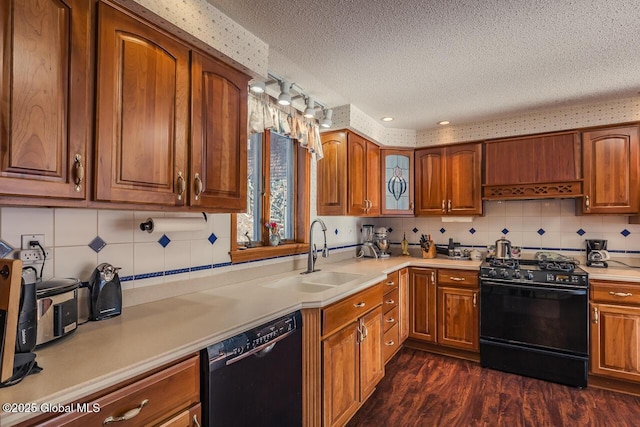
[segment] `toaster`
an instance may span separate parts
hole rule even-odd
[[[107,263],[102,263],[96,267],[91,277],[89,284],[89,301],[90,305],[89,316],[89,320],[97,321],[117,316],[121,314],[122,310],[122,295],[121,286],[118,274],[119,268],[113,266]]]
[[[43,282],[39,282],[36,287],[37,311],[37,326],[36,345],[41,345],[68,335],[77,330],[78,320],[78,288],[80,283],[78,279],[73,278],[55,279],[56,278]]]

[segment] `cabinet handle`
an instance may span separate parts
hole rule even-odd
[[[360,308],[365,307],[366,303],[364,302],[360,302],[352,305],[356,308]]]
[[[74,184],[75,184],[74,188],[76,192],[80,192],[82,187],[82,183],[84,179],[85,172],[83,163],[82,162],[82,156],[79,154],[75,154],[74,159]]]
[[[590,199],[588,195],[586,195],[585,198],[585,207],[586,211],[590,211]]]
[[[598,324],[599,317],[598,308],[596,307],[594,307],[594,319],[593,319],[595,324]]]
[[[477,294],[475,291],[473,294],[473,306],[474,308],[477,307]]]
[[[414,209],[414,202],[412,202],[414,201],[410,202],[409,206],[409,210],[413,211]]]
[[[199,200],[200,194],[202,193],[203,185],[202,180],[199,175],[200,174],[196,173],[194,178],[194,182],[195,200]]]
[[[435,272],[432,271],[431,274],[431,279],[434,284],[436,280],[435,277]]]
[[[393,340],[389,340],[391,341],[385,342],[386,347],[387,346],[391,346],[395,345],[395,342]]]
[[[148,403],[149,401],[148,399],[144,399],[139,406],[124,413],[123,415],[115,417],[114,416],[110,416],[105,419],[102,424],[105,425],[112,423],[130,420],[137,416]]]
[[[443,198],[442,202],[441,207],[443,213],[447,213],[446,212],[445,200]]]
[[[385,319],[385,322],[388,323],[394,323],[396,322],[395,318],[388,318],[390,319]]]
[[[201,425],[198,420],[197,417],[197,415],[194,415],[193,418],[193,426],[196,427],[201,427]]]
[[[634,295],[631,293],[627,293],[615,292],[611,291],[610,293],[609,291],[609,295],[620,297],[630,297]]]
[[[395,304],[395,301],[392,299],[388,299],[390,300],[385,301],[385,304]]]
[[[178,197],[177,195],[178,200],[182,200],[182,197],[186,188],[186,184],[181,171],[178,172],[177,183],[177,187]]]
[[[450,198],[448,201],[448,207],[447,211],[450,212],[451,212],[452,208],[452,202]]]
[[[367,338],[368,334],[368,329],[364,323],[364,320],[362,323],[363,332],[364,336],[363,334],[363,340]]]
[[[387,281],[385,284],[388,286],[393,286],[395,285],[395,281]]]
[[[450,276],[449,279],[453,281],[462,282],[460,281],[465,281],[465,278],[458,277],[454,277]]]
[[[363,324],[359,323],[357,328],[358,336],[358,343],[359,343],[363,342],[365,337],[364,336],[362,329],[362,325]]]

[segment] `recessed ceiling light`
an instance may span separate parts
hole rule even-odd
[[[387,122],[393,121],[395,119],[392,117],[382,117],[381,120]]]
[[[439,125],[446,125],[450,124],[450,121],[445,121],[447,120],[438,122]]]

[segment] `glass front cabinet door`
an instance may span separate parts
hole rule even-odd
[[[401,215],[414,216],[414,211],[413,163],[414,159],[413,150],[393,149],[383,149],[381,151],[381,176],[384,178],[382,192],[382,215]]]

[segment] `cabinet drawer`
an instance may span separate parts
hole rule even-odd
[[[397,307],[398,305],[399,292],[397,288],[387,293],[383,296],[383,312],[387,312],[392,309]]]
[[[398,324],[398,307],[396,307],[392,309],[383,314],[383,320],[384,330],[386,331],[396,324]]]
[[[592,301],[606,303],[625,304],[640,305],[640,284],[634,284],[627,282],[609,282],[591,281],[590,286],[591,284],[590,294]]]
[[[382,284],[377,284],[354,295],[350,296],[323,309],[322,314],[322,334],[326,336],[347,324],[355,320],[372,309],[380,305],[382,301]]]
[[[478,271],[447,269],[438,269],[437,272],[438,276],[437,281],[438,285],[452,285],[466,287],[478,287]]]
[[[383,283],[384,290],[383,291],[385,294],[394,288],[397,289],[399,284],[399,271],[397,271],[392,273],[388,274],[387,279]]]
[[[134,417],[126,421],[120,421],[114,424],[118,426],[131,426],[154,425],[194,405],[199,403],[199,370],[198,355],[189,359],[167,368],[106,395],[93,400],[86,404],[89,409],[99,404],[100,412],[72,412],[56,417],[40,425],[47,426],[92,426],[103,425],[104,421],[110,417],[119,417],[132,410],[142,405],[140,412]]]
[[[397,323],[390,329],[386,331],[383,337],[382,349],[383,353],[384,361],[387,362],[391,357],[395,353],[399,346],[399,327]]]

